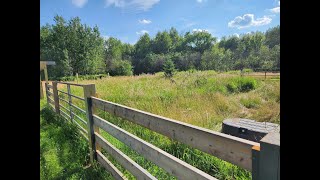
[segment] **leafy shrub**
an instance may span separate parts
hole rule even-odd
[[[164,62],[163,68],[165,75],[165,77],[173,77],[174,73],[176,70],[175,71],[175,66],[172,60],[170,59],[166,59],[165,64]]]
[[[112,65],[112,67],[110,67],[110,75],[113,76],[129,76],[133,74],[132,68],[133,70],[133,68],[130,62],[129,61],[121,60],[117,60],[119,61],[115,61]]]
[[[250,77],[238,77],[236,78],[232,78],[229,83],[228,82],[226,86],[228,90],[228,91],[232,93],[235,92],[248,92],[248,91],[256,89],[257,85],[257,83],[255,79]]]
[[[250,73],[254,71],[251,69],[243,69],[243,73]]]

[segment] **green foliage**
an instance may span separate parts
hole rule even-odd
[[[253,90],[257,88],[257,83],[255,79],[250,77],[239,77],[235,78],[232,78],[226,85],[227,88],[229,92],[233,93],[236,92],[247,92],[251,90]]]
[[[163,69],[165,77],[171,78],[172,77],[173,77],[175,71],[175,67],[173,61],[170,59],[166,59],[166,60],[163,66]]]
[[[40,43],[41,59],[55,61],[56,65],[48,68],[48,74],[52,77],[58,77],[74,75],[77,73],[84,74],[94,74],[104,72],[104,51],[103,40],[99,32],[98,27],[94,27],[92,28],[82,23],[78,17],[70,19],[67,23],[61,16],[54,16],[55,24],[40,27]]]
[[[214,42],[216,42],[216,38],[211,36],[212,35],[208,32],[204,31],[195,31],[191,33],[186,33],[184,43],[186,47],[187,50],[190,50],[202,53],[206,50],[210,49]]]
[[[156,35],[156,36],[152,42],[152,51],[157,54],[166,53],[168,53],[172,47],[172,41],[170,36],[168,32],[164,31],[165,32],[158,32]]]
[[[266,45],[270,47],[268,48],[272,48],[277,45],[281,46],[280,45],[280,25],[277,26],[272,28],[271,28],[267,30],[265,35],[266,37]]]
[[[121,60],[117,60],[119,61],[115,61],[113,65],[112,66],[111,68],[110,66],[110,72],[109,72],[111,76],[129,76],[133,74],[132,69],[131,63],[129,61]]]
[[[131,63],[133,74],[149,73],[153,74],[162,70],[165,59],[169,58],[173,61],[175,68],[179,71],[186,71],[193,68],[197,70],[209,70],[224,71],[250,69],[256,70],[264,68],[270,71],[280,68],[280,26],[268,29],[265,33],[259,32],[254,32],[237,36],[222,37],[221,41],[217,42],[217,38],[205,31],[196,31],[179,34],[177,30],[173,27],[169,30],[159,31],[154,37],[150,37],[148,33],[143,34],[134,45],[122,42],[118,39],[113,37],[103,40],[97,27],[92,28],[82,23],[78,17],[66,21],[60,15],[54,18],[55,24],[40,27],[40,49],[41,53],[40,58],[46,60],[56,61],[56,65],[48,68],[50,78],[57,77],[73,76],[77,73],[82,74],[96,74],[109,72],[115,75],[131,74],[128,70],[123,69],[129,69],[129,64],[122,61],[127,61]],[[114,70],[116,66],[118,70]]]
[[[243,73],[250,73],[254,71],[251,69],[245,68],[247,69],[243,69]]]

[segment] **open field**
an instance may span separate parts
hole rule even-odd
[[[280,77],[269,77],[264,81],[264,76],[258,77],[246,77],[240,78],[238,72],[217,73],[213,71],[195,72],[180,72],[174,76],[172,80],[163,78],[163,74],[134,76],[118,77],[110,77],[99,80],[90,80],[78,82],[85,84],[92,83],[96,84],[96,88],[99,98],[167,117],[220,132],[222,121],[227,118],[240,117],[269,122],[280,123]],[[251,179],[251,173],[229,163],[179,143],[174,142],[163,136],[131,123],[102,112],[98,111],[99,116],[151,143],[213,176],[219,179]],[[110,142],[148,171],[153,175],[159,179],[175,179],[162,169],[140,156],[125,145],[108,134],[101,131],[103,136]],[[254,85],[248,89],[237,89],[239,81],[248,82]],[[83,96],[81,88],[72,87],[72,94]],[[133,179],[132,175],[119,165],[115,163],[119,169],[123,171],[129,179]],[[74,103],[84,109],[84,104],[74,99]],[[59,89],[66,91],[65,87],[62,85]],[[110,156],[111,162],[115,162]]]

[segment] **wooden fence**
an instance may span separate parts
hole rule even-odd
[[[107,151],[114,159],[134,176],[138,179],[157,179],[100,135],[100,129],[108,133],[132,149],[145,158],[154,163],[175,177],[185,180],[208,179],[217,179],[153,145],[98,116],[95,111],[99,109],[144,127],[168,137],[172,139],[229,162],[252,172],[252,179],[267,180],[280,179],[280,133],[270,133],[258,143],[218,132],[199,127],[132,108],[97,98],[95,84],[86,84],[86,85],[62,82],[52,82],[52,85],[46,83],[46,92],[48,104],[54,109],[54,111],[77,125],[81,133],[89,143],[90,151],[90,162],[97,161],[111,173],[115,179],[126,179],[122,173],[101,153],[101,149]],[[83,88],[83,97],[76,96],[71,93],[71,86],[78,86]],[[72,103],[73,97],[85,103],[85,110],[84,110]],[[67,93],[58,89],[58,84],[63,84],[67,85]],[[86,115],[86,120],[74,113],[74,109]],[[67,95],[68,99],[62,98],[60,94]],[[62,101],[68,105],[68,108],[61,104]]]

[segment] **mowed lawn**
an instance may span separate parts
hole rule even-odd
[[[146,75],[126,77],[109,77],[97,80],[91,80],[79,81],[79,83],[86,84],[92,83],[96,85],[97,96],[102,99],[110,101],[181,121],[220,132],[222,121],[227,118],[236,118],[240,117],[269,122],[280,123],[280,77],[267,78],[265,81],[263,77],[240,77],[239,72],[235,71],[224,73],[219,73],[212,71],[197,71],[195,72],[179,72],[171,79],[167,79],[163,77],[163,73],[158,73],[154,75]],[[101,117],[135,135],[153,144],[171,154],[200,169],[205,172],[219,179],[251,179],[251,173],[243,169],[232,164],[177,142],[172,141],[166,137],[142,127],[100,111],[96,113]],[[159,179],[176,179],[161,168],[150,162],[110,135],[101,130],[101,134],[111,143]],[[254,82],[254,87],[241,92],[233,89],[237,87],[237,81],[240,79],[246,82]],[[130,179],[134,179],[134,177],[105,152],[102,152]],[[79,96],[83,96],[83,92],[81,88],[72,86],[72,93]],[[83,109],[85,104],[73,98],[73,102]],[[59,90],[67,91],[65,85],[60,85]],[[78,115],[84,118],[86,117],[77,112]],[[61,102],[66,108],[68,105]],[[63,98],[63,94],[59,95]]]

